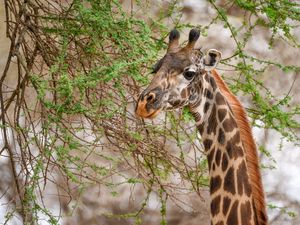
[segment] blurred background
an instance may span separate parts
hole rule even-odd
[[[7,224],[157,224],[184,225],[209,224],[209,201],[207,163],[192,117],[185,109],[161,114],[154,121],[137,119],[134,114],[135,103],[138,95],[151,79],[151,68],[165,53],[168,32],[175,27],[181,31],[181,43],[185,42],[190,29],[196,27],[201,30],[201,36],[197,44],[204,51],[211,48],[219,49],[223,54],[223,60],[218,66],[217,70],[241,101],[247,110],[259,151],[264,186],[266,194],[270,224],[300,224],[300,147],[300,111],[299,50],[300,28],[299,1],[203,1],[189,0],[167,1],[46,1],[29,1],[7,0],[0,3],[1,134],[0,139],[0,224]]]

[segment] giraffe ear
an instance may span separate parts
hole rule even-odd
[[[210,71],[215,68],[221,59],[222,53],[219,51],[215,49],[209,49],[206,54],[203,58],[203,66],[205,71]]]
[[[180,34],[176,29],[174,29],[170,32],[169,37],[169,41],[168,48],[167,52],[172,52],[176,50],[179,46],[179,42]]]

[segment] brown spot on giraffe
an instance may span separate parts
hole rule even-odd
[[[242,225],[251,225],[252,213],[251,209],[251,205],[249,201],[245,201],[247,202],[241,204],[240,208],[241,222]]]
[[[180,105],[181,101],[179,100],[177,100],[173,102],[172,105],[174,107],[178,107],[176,106]]]
[[[223,128],[219,128],[218,139],[218,141],[222,146],[225,142],[225,134],[223,130],[221,129]]]
[[[227,170],[227,172],[224,178],[224,190],[227,191],[233,195],[235,195],[236,191],[235,184],[235,178],[234,169],[235,168],[231,167]]]
[[[213,162],[212,171],[215,171],[216,170],[216,166],[215,162]]]
[[[209,102],[206,102],[204,106],[204,113],[208,113],[207,112],[209,108],[210,104]]]
[[[228,224],[226,225],[235,225],[235,224],[237,225],[238,223],[238,213],[239,215],[238,208],[238,200],[236,200],[233,204],[228,215],[226,223]]]
[[[249,179],[246,167],[246,164],[244,160],[243,160],[239,166],[237,170],[237,179],[238,193],[241,195],[243,195],[244,192],[248,197],[250,197],[252,190],[251,192],[251,187],[249,183]]]
[[[212,92],[207,89],[205,89],[204,94],[205,97],[209,99],[212,99],[213,97],[213,96]]]
[[[239,157],[243,157],[244,155],[243,150],[241,146],[237,146],[239,143],[240,145],[240,136],[238,132],[227,142],[226,146],[226,150],[228,154],[229,157],[232,158],[237,159]]]
[[[234,136],[227,142],[230,142],[232,145],[236,145],[240,143],[240,141],[241,141],[239,132],[236,132]]]
[[[220,92],[219,91],[216,95],[216,103],[219,105],[225,105],[226,103],[225,99],[224,98]]]
[[[224,120],[222,126],[223,124],[224,131],[227,133],[232,132],[236,127],[237,129],[237,125],[232,120],[228,118],[229,119],[226,119]]]
[[[211,82],[210,81],[210,77],[209,76],[208,77],[206,73],[204,76],[204,77],[207,83]]]
[[[207,133],[209,134],[213,133],[216,134],[216,130],[218,123],[217,125],[216,112],[216,106],[214,105],[212,109],[211,113],[208,119],[208,121],[210,121],[210,123],[208,125],[207,129]]]
[[[215,197],[211,202],[211,215],[213,216],[217,215],[220,211],[220,208],[221,196],[219,195]]]
[[[222,180],[220,176],[214,176],[216,177],[211,177],[210,182],[210,191],[212,195],[215,191],[216,191],[220,189],[222,182]]]
[[[209,153],[207,156],[208,166],[209,169],[211,169],[212,164],[215,152],[215,148],[213,148]]]
[[[213,90],[214,92],[217,88],[217,85],[214,79],[212,79],[214,78],[210,76],[210,83]]]
[[[217,166],[219,167],[220,166],[221,158],[222,153],[220,149],[218,149],[216,153],[215,161]]]
[[[228,160],[227,153],[225,152],[223,153],[222,164],[222,170],[223,172],[226,171],[226,170],[228,166]]]
[[[203,125],[202,123],[198,125],[197,128],[200,134],[202,135],[204,131],[204,123]]]
[[[213,143],[213,141],[209,139],[205,139],[203,142],[203,143],[205,150],[209,150],[211,147]]]
[[[182,98],[186,98],[188,93],[187,94],[187,89],[183,89],[181,92],[181,96]]]
[[[225,109],[219,109],[218,112],[218,117],[220,124],[222,122],[227,114],[227,110]]]
[[[223,199],[223,206],[222,211],[224,216],[226,216],[229,210],[230,205],[231,203],[231,199],[227,196],[226,195]]]

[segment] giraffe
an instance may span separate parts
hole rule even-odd
[[[201,51],[194,48],[200,34],[198,30],[192,29],[189,34],[188,43],[181,49],[179,45],[179,32],[175,29],[170,32],[167,52],[163,58],[157,62],[153,69],[154,77],[148,86],[139,96],[135,111],[138,116],[151,119],[158,115],[162,110],[171,110],[187,106],[194,117],[197,129],[200,133],[207,158],[210,180],[210,212],[211,224],[216,225],[268,225],[264,194],[258,163],[257,151],[246,114],[240,102],[230,91],[215,69],[221,58],[221,52],[212,48],[204,55]]]

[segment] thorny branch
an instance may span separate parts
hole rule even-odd
[[[0,156],[8,155],[15,188],[10,188],[3,197],[15,196],[11,202],[25,223],[36,224],[38,219],[35,214],[39,211],[55,220],[47,210],[44,193],[48,186],[55,186],[61,206],[62,214],[67,213],[69,203],[79,198],[80,191],[74,191],[90,183],[113,189],[123,184],[133,184],[133,190],[136,185],[144,186],[144,202],[132,215],[138,217],[149,199],[149,190],[153,192],[164,193],[180,205],[187,204],[175,194],[191,192],[194,188],[200,196],[200,187],[207,184],[198,177],[206,176],[200,162],[203,158],[196,156],[200,146],[189,144],[188,149],[180,145],[181,155],[174,154],[170,150],[175,143],[167,142],[166,135],[179,141],[183,140],[177,129],[183,130],[186,140],[190,141],[189,133],[194,132],[195,126],[185,127],[180,123],[176,129],[169,128],[167,122],[161,126],[165,133],[153,133],[156,127],[135,118],[132,110],[141,85],[132,77],[125,74],[121,80],[102,81],[99,77],[95,85],[89,80],[94,69],[112,66],[112,61],[121,57],[127,57],[126,46],[122,45],[122,52],[114,47],[119,42],[112,37],[109,43],[99,38],[100,47],[93,54],[90,50],[94,37],[82,34],[78,35],[68,35],[64,23],[73,23],[72,26],[77,26],[81,18],[73,14],[75,2],[49,1],[31,1],[5,0],[7,36],[11,43],[6,65],[0,80],[1,129],[3,134],[3,145]],[[179,187],[166,176],[179,176],[192,182]],[[67,85],[76,83],[78,79],[88,79],[81,82],[72,91],[72,98],[63,92]],[[144,63],[139,67],[142,74],[149,66]],[[90,24],[79,24],[79,31]],[[13,64],[16,65],[17,73],[11,73]],[[111,183],[112,179],[122,180],[118,183]],[[79,110],[71,108],[77,105],[81,105]],[[86,85],[81,91],[79,85]],[[109,56],[108,62],[103,60]]]

